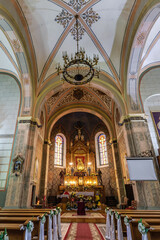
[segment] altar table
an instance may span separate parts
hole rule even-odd
[[[69,192],[69,194],[74,193],[77,197],[78,195],[89,196],[94,196],[94,192]]]

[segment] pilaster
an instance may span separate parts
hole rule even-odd
[[[146,156],[150,156],[149,155],[154,157],[154,162],[155,168],[158,174],[158,170],[155,157],[151,139],[149,131],[148,126],[147,120],[144,114],[134,114],[123,117],[121,124],[122,126],[123,124],[124,134],[127,146],[127,153],[128,157]],[[160,206],[160,188],[159,181],[136,181],[131,183],[133,184],[134,195],[139,207],[147,208],[150,207],[156,207]]]
[[[111,140],[113,155],[114,161],[114,165],[116,180],[117,189],[118,193],[118,198],[119,202],[123,202],[125,196],[126,196],[124,184],[122,170],[121,163],[118,150],[118,145],[117,140],[113,140],[112,142]]]
[[[49,152],[50,144],[51,144],[49,140],[45,140],[44,142],[43,151],[42,163],[41,172],[40,188],[40,197],[42,198],[47,195],[47,176],[48,172],[49,158]]]
[[[5,205],[6,208],[26,208],[30,207],[31,203],[32,187],[34,159],[34,151],[36,144],[36,130],[39,126],[37,122],[38,121],[36,121],[30,117],[21,117],[18,119],[17,132],[15,142],[12,154],[12,158],[10,167],[6,198]],[[22,168],[22,172],[18,174],[18,175],[14,173],[14,169],[13,159],[15,159],[18,155],[22,156],[24,160],[24,162]]]

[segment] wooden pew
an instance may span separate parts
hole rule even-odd
[[[29,219],[30,220],[35,219],[35,221],[33,221],[34,225],[33,236],[38,236],[39,238],[40,230],[40,221],[43,216],[43,214],[40,215],[39,213],[23,213],[19,212],[21,213],[14,212],[10,213],[4,212],[0,212],[0,218],[6,217],[4,218],[7,218],[8,216],[8,223],[12,224],[14,220],[13,220],[14,217],[16,223],[16,218],[22,217],[21,218],[25,219],[25,221]],[[47,220],[45,224],[45,229],[47,229]],[[9,218],[13,219],[10,222]],[[25,223],[22,220],[21,224]],[[46,234],[48,235],[48,230]]]
[[[150,218],[155,219],[159,218],[160,220],[160,211],[154,210],[153,211],[151,210],[147,211],[149,210],[141,210],[143,211],[139,210],[138,211],[136,210],[127,210],[129,211],[123,210],[114,210],[114,212],[117,212],[121,217],[121,222],[122,226],[123,236],[126,236],[126,227],[124,223],[124,218],[126,215],[131,218],[135,218],[140,220],[141,218],[143,219]],[[117,221],[119,221],[115,219],[115,233],[117,229]],[[138,228],[138,223],[137,225],[137,230]],[[139,233],[136,234],[139,235]],[[115,218],[115,215],[114,216]]]
[[[14,216],[15,219],[15,217],[18,218],[23,218],[23,217],[25,218],[34,216],[35,218],[35,216],[41,218],[44,214],[45,212],[48,216],[46,216],[45,231],[45,232],[47,236],[48,239],[48,234],[49,220],[49,215],[51,210],[54,210],[52,209],[2,209],[4,210],[0,211],[0,218],[4,217],[5,216],[10,217],[10,218]],[[39,237],[40,228],[40,224],[38,224],[38,227],[35,223],[34,235],[38,235]]]
[[[146,228],[149,228],[149,230],[147,234],[148,240],[159,240],[160,238],[160,219],[156,219],[152,221],[152,219],[142,219],[142,223],[144,224]],[[142,236],[138,229],[138,222],[141,220],[139,219],[133,219],[132,223],[131,221],[130,223],[132,238],[132,240],[141,240],[142,238]],[[153,225],[153,223],[156,223],[156,225]]]
[[[142,221],[146,228],[150,229],[149,230],[147,233],[148,240],[159,240],[160,238],[160,222],[158,226],[156,225],[152,225],[147,223],[149,222]]]
[[[9,236],[9,240],[24,240],[25,238],[25,231],[23,230],[19,230],[21,229],[21,225],[18,223],[0,223],[0,231],[4,231],[6,227],[8,235]]]
[[[40,222],[41,221],[36,218],[38,217],[31,217],[33,218],[29,217],[1,217],[0,215],[0,224],[11,224],[16,223],[14,224],[19,224],[20,226],[25,225],[30,221],[32,221],[34,225],[34,227],[32,235],[35,236],[39,236]]]

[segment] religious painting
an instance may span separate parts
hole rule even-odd
[[[160,112],[151,112],[151,114],[154,124],[156,131],[157,134],[159,139],[160,139]]]
[[[17,176],[18,176],[22,173],[22,169],[24,161],[24,160],[21,155],[17,155],[17,157],[13,159],[13,173]]]
[[[85,167],[84,163],[85,161],[85,157],[83,156],[76,156],[76,166],[78,171],[83,171]]]

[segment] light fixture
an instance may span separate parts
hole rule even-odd
[[[59,63],[57,64],[56,68],[58,75],[62,73],[63,77],[62,78],[69,83],[75,85],[81,85],[85,84],[89,82],[93,79],[94,76],[99,77],[100,68],[94,66],[97,66],[99,60],[99,56],[95,54],[93,55],[93,59],[92,59],[86,55],[84,48],[79,47],[79,40],[82,39],[82,35],[85,33],[82,33],[82,27],[78,19],[79,19],[79,15],[78,14],[74,16],[76,20],[76,23],[74,27],[74,31],[71,32],[74,37],[74,41],[75,39],[77,43],[77,51],[69,57],[66,51],[62,53],[62,57],[64,62],[64,68],[62,69]]]

